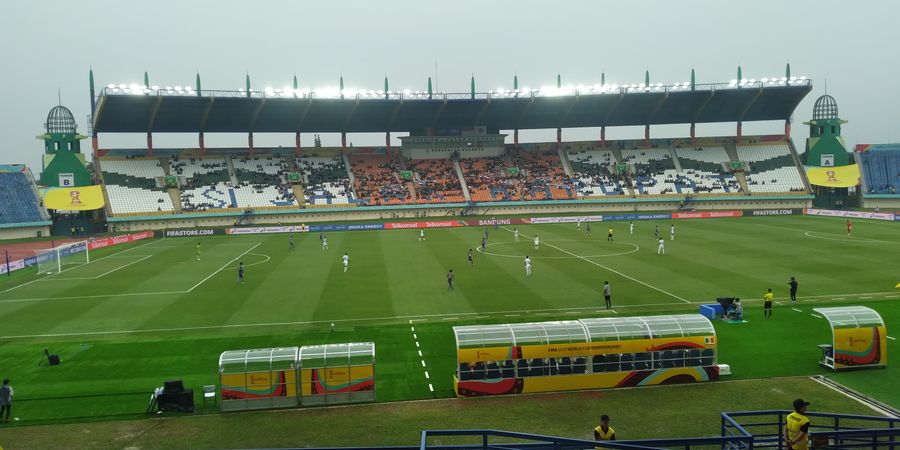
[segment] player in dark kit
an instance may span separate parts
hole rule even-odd
[[[486,250],[487,237],[486,239],[486,237],[483,237],[481,242],[481,246],[482,252],[483,254]]]
[[[295,251],[295,244],[293,234],[291,234],[289,238],[289,248],[291,252]]]
[[[451,268],[447,274],[448,290],[449,291],[455,290],[454,289],[454,285],[453,285],[455,278],[455,276]]]
[[[473,250],[471,249],[469,249],[467,259],[470,266],[474,265]]]
[[[796,303],[796,296],[798,287],[798,283],[795,278],[796,277],[791,277],[790,280],[789,284],[790,290],[790,298],[792,303]]]
[[[243,262],[239,262],[238,273],[238,280],[240,284],[244,284],[244,269]]]

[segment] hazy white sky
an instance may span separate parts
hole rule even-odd
[[[148,71],[153,85],[191,85],[198,70],[206,89],[242,88],[244,74],[249,71],[255,88],[287,86],[296,72],[303,87],[335,86],[341,73],[348,87],[379,89],[386,74],[393,89],[423,89],[437,62],[440,90],[466,92],[471,74],[475,75],[479,91],[512,86],[513,73],[518,73],[521,86],[552,85],[560,72],[565,84],[598,83],[602,70],[610,83],[639,83],[648,69],[655,84],[688,81],[691,68],[696,68],[699,82],[726,82],[736,77],[736,67],[741,63],[745,78],[781,76],[789,60],[794,75],[811,77],[815,88],[796,111],[793,136],[799,149],[808,133],[802,122],[809,119],[813,101],[826,90],[837,99],[842,118],[851,122],[843,128],[847,144],[899,141],[900,88],[895,77],[900,71],[900,52],[895,29],[900,10],[898,1],[855,1],[759,0],[747,2],[721,1],[423,1],[157,1],[152,2],[3,0],[0,4],[0,131],[0,162],[25,162],[39,173],[42,148],[37,139],[49,109],[57,103],[57,89],[85,132],[89,113],[88,70],[93,67],[97,84],[141,82],[144,69]],[[101,147],[139,147],[145,145],[143,135],[106,135],[101,135]],[[155,147],[197,146],[195,135],[154,135]],[[246,136],[208,135],[207,146],[245,146]],[[256,135],[255,145],[293,145],[292,135]],[[688,136],[688,125],[652,128],[653,137]],[[782,132],[779,122],[744,125],[745,134]],[[734,124],[698,126],[698,135],[734,134]],[[354,145],[383,145],[383,134],[349,136]],[[565,130],[564,140],[597,138],[599,129]],[[607,130],[610,139],[643,136],[642,127]],[[522,141],[555,140],[552,129],[521,133]],[[325,146],[339,144],[338,135],[324,135]],[[306,135],[304,145],[312,144],[312,135]]]

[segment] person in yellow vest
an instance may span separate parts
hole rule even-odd
[[[797,399],[792,403],[795,411],[786,417],[785,436],[785,445],[788,450],[809,450],[809,427],[810,423],[809,419],[805,416],[806,408],[810,403],[801,399]]]
[[[595,440],[600,441],[611,441],[616,440],[615,433],[614,429],[609,425],[609,416],[605,414],[601,416],[601,421],[600,425],[595,428],[594,431]]]
[[[774,295],[771,288],[769,288],[767,293],[763,296],[764,304],[764,318],[766,319],[771,318],[772,314],[772,304],[774,297]]]

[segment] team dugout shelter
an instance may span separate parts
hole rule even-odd
[[[866,368],[886,368],[888,359],[887,352],[887,333],[885,324],[880,314],[870,308],[863,306],[848,306],[844,307],[814,308],[813,310],[827,320],[832,330],[832,343],[817,346],[822,350],[821,366],[837,371]]]
[[[299,405],[308,406],[368,402],[375,402],[375,343],[347,343],[293,347],[225,351],[219,357],[219,375],[221,391],[221,410],[226,411],[295,407]]]
[[[463,326],[453,327],[457,356],[457,369],[454,378],[454,388],[458,396],[478,396],[637,386],[718,380],[720,373],[717,357],[717,339],[712,323],[703,315],[666,315],[662,316],[600,318],[533,323]]]

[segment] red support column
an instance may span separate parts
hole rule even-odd
[[[786,120],[785,122],[784,129],[784,134],[786,139],[789,139],[791,135],[791,126],[790,121]]]
[[[601,147],[605,148],[607,145],[606,146],[605,126],[601,126],[601,132],[600,137]]]
[[[645,125],[644,141],[645,147],[650,147],[650,127],[649,125]]]
[[[690,128],[690,132],[691,144],[696,144],[696,140],[695,125],[694,123],[691,123]]]
[[[557,135],[556,137],[557,149],[561,148],[562,133],[561,128],[557,128]]]
[[[205,156],[206,154],[205,141],[204,132],[200,132],[199,135],[199,152],[201,157]]]
[[[519,140],[519,130],[517,129],[515,129],[513,139],[514,137],[514,144],[516,148],[518,148]]]
[[[100,158],[99,157],[99,147],[98,134],[94,133],[91,140],[92,144],[92,155],[94,159]]]
[[[153,157],[154,155],[153,145],[152,138],[152,133],[148,132],[147,135],[147,140],[148,156]]]
[[[736,132],[737,136],[737,143],[740,144],[743,142],[742,133],[742,122],[738,122],[737,124],[737,128]]]
[[[347,142],[346,139],[346,132],[341,132],[341,145],[342,151],[345,151]]]
[[[253,134],[251,131],[249,134],[248,132],[248,144],[249,156],[251,156],[252,157],[254,153]]]
[[[295,156],[300,156],[302,152],[301,136],[300,132],[296,132],[295,135]]]
[[[390,132],[386,132],[385,137],[386,140],[385,141],[387,152],[387,154],[391,155],[391,147]]]

